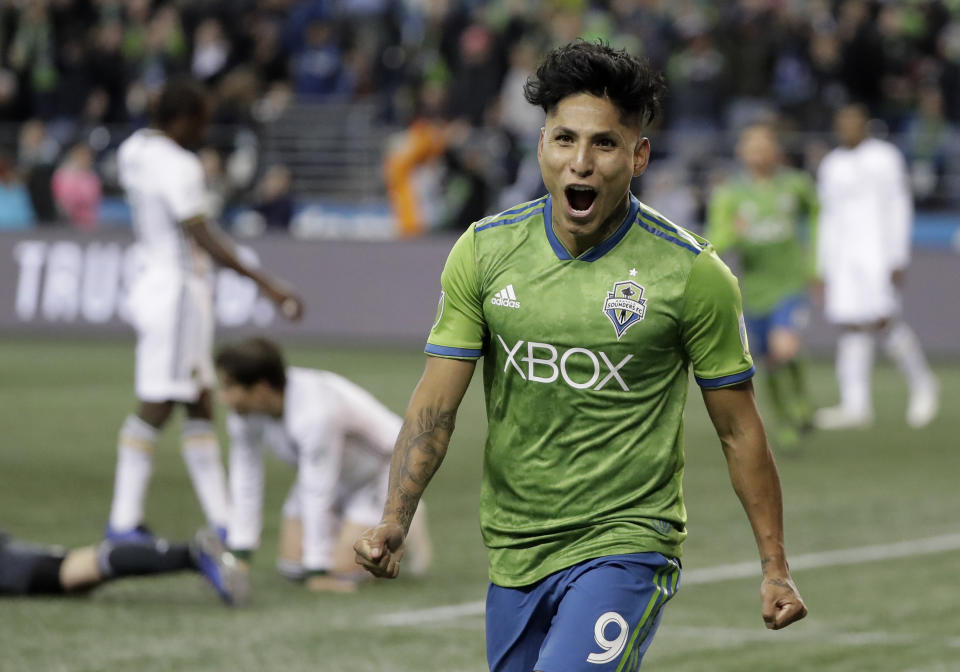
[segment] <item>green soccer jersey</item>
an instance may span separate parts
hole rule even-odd
[[[503,587],[526,586],[558,570],[592,558],[614,554],[656,551],[679,557],[687,521],[682,496],[682,423],[690,364],[701,387],[724,387],[749,379],[755,371],[747,348],[737,281],[706,241],[679,228],[632,197],[629,214],[613,235],[574,259],[552,231],[550,196],[530,202],[473,224],[453,247],[442,275],[442,295],[425,351],[432,356],[468,359],[485,358],[483,370],[488,422],[481,493],[481,533],[489,552],[491,581]]]
[[[761,314],[769,312],[783,299],[804,291],[814,271],[812,250],[818,209],[815,185],[810,177],[801,171],[784,169],[776,173],[769,180],[757,181],[742,177],[724,184],[715,191],[709,206],[706,236],[720,254],[732,248],[740,253],[742,261],[743,298],[748,313]]]

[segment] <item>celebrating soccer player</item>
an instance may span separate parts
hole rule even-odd
[[[259,546],[262,523],[264,447],[297,469],[297,478],[283,507],[278,570],[288,578],[305,581],[307,588],[317,591],[350,592],[356,588],[357,580],[351,545],[363,529],[377,522],[384,505],[391,456],[402,421],[365,390],[334,373],[286,366],[280,349],[267,339],[255,338],[222,347],[216,357],[216,367],[221,382],[220,395],[231,411],[226,423],[230,437],[230,479],[233,508],[229,532],[229,545],[243,559]],[[424,573],[430,564],[431,551],[424,511],[420,511],[413,523],[409,540],[414,573]]]
[[[202,141],[208,124],[209,112],[204,90],[190,80],[172,80],[161,93],[155,109],[155,128],[138,131],[122,144],[118,153],[119,178],[130,202],[137,241],[143,253],[143,266],[131,289],[130,304],[137,333],[135,389],[139,405],[137,413],[127,417],[120,432],[113,501],[106,536],[111,540],[149,538],[149,531],[142,525],[144,503],[152,471],[153,453],[159,431],[166,425],[176,404],[185,405],[187,417],[182,435],[182,454],[209,525],[224,531],[229,518],[226,479],[213,427],[210,389],[216,384],[212,361],[213,315],[210,259],[254,280],[288,318],[298,319],[303,309],[299,298],[283,283],[240,261],[233,247],[207,218],[202,167],[194,151]]]
[[[815,276],[813,241],[818,207],[813,180],[804,172],[782,167],[780,148],[772,127],[767,124],[755,124],[743,130],[736,150],[747,172],[715,190],[710,203],[706,235],[719,254],[731,248],[739,253],[742,264],[743,294],[751,352],[764,358],[770,395],[777,417],[777,442],[786,449],[797,444],[800,432],[810,426],[812,415],[800,353],[800,333],[810,317],[807,288]]]
[[[481,495],[481,529],[489,554],[490,585],[486,608],[488,665],[495,672],[596,672],[637,669],[661,618],[662,608],[678,588],[686,518],[681,489],[683,472],[682,419],[691,365],[729,465],[731,480],[750,520],[760,553],[762,616],[768,628],[779,629],[805,616],[806,609],[789,572],[784,544],[779,478],[755,404],[751,379],[755,369],[747,348],[737,281],[705,240],[678,227],[630,195],[629,182],[645,170],[651,150],[642,128],[657,114],[665,89],[662,78],[637,58],[604,45],[578,41],[551,52],[525,86],[527,99],[547,112],[537,154],[548,195],[472,224],[452,249],[441,278],[442,290],[435,323],[428,339],[426,369],[412,396],[393,457],[388,495],[381,522],[356,542],[357,561],[378,576],[397,577],[406,533],[424,490],[446,453],[459,406],[479,358],[483,357],[488,427]]]

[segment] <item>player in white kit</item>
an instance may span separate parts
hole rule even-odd
[[[262,453],[265,448],[297,469],[297,477],[283,507],[278,569],[288,578],[304,579],[311,590],[352,591],[362,574],[355,566],[352,545],[358,533],[379,521],[386,495],[390,461],[402,420],[365,390],[335,373],[287,366],[277,346],[266,339],[254,338],[221,348],[215,358],[221,399],[231,410],[226,422],[230,441],[230,477],[232,508],[228,544],[237,557],[244,557],[258,547],[261,535],[264,472]],[[408,541],[410,571],[420,575],[429,567],[431,551],[423,515],[413,523]]]
[[[135,382],[138,411],[125,419],[120,433],[114,493],[106,537],[117,541],[150,537],[150,531],[143,525],[144,503],[152,472],[153,453],[157,437],[178,404],[185,405],[187,418],[183,424],[182,454],[208,523],[224,532],[229,517],[226,478],[212,423],[212,400],[210,392],[216,381],[212,363],[213,323],[211,260],[252,279],[289,319],[299,319],[303,309],[299,298],[283,283],[240,261],[232,245],[206,217],[204,178],[200,162],[194,151],[202,142],[208,125],[209,113],[205,91],[191,80],[170,80],[156,102],[154,128],[137,131],[121,145],[118,154],[119,179],[131,207],[134,228],[143,263],[130,290],[129,305],[137,335]]]
[[[910,426],[919,427],[931,422],[938,410],[938,384],[929,367],[916,336],[901,317],[900,289],[909,262],[913,207],[904,158],[894,145],[868,136],[869,113],[862,105],[848,105],[837,111],[834,130],[841,144],[822,160],[817,177],[821,207],[817,252],[819,273],[823,283],[824,308],[827,319],[843,329],[837,347],[837,375],[841,400],[838,406],[819,410],[814,423],[826,429],[869,425],[873,420],[870,380],[876,338],[881,336],[887,354],[894,360],[905,376],[911,393],[906,417]]]

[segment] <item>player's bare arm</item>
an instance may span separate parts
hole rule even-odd
[[[779,629],[805,617],[807,609],[790,574],[784,545],[781,486],[777,469],[766,439],[762,421],[756,406],[752,383],[748,381],[730,388],[702,390],[705,405],[722,444],[732,484],[750,521],[760,554],[763,579],[761,587],[762,615],[767,629]]]
[[[357,562],[376,576],[395,578],[399,572],[399,562],[403,555],[403,542],[425,488],[439,467],[446,453],[454,427],[457,410],[475,369],[475,361],[428,357],[424,372],[412,395],[396,445],[391,464],[387,499],[382,520],[379,525],[364,532],[354,546]]]
[[[217,264],[231,269],[253,280],[278,307],[287,319],[298,320],[302,317],[304,307],[301,298],[286,283],[244,263],[237,255],[233,245],[204,217],[196,217],[182,223],[184,229],[213,259]]]

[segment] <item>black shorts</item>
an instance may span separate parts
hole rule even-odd
[[[0,532],[0,595],[51,594],[63,592],[59,579],[59,569],[66,555],[66,550],[23,543],[14,540]]]

